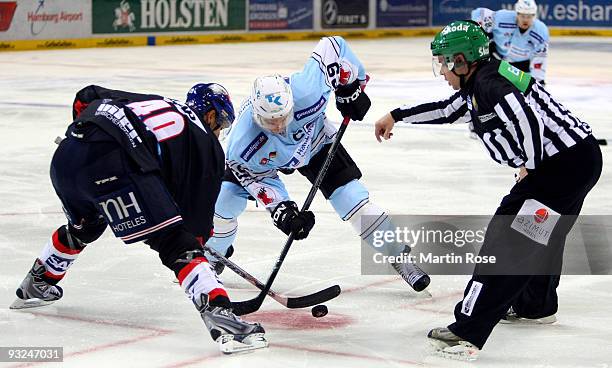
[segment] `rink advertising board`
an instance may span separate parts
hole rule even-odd
[[[612,3],[608,0],[537,0],[538,8],[538,18],[549,26],[558,27],[604,27],[608,28],[612,27]],[[503,2],[488,0],[433,0],[432,21],[433,25],[444,25],[452,21],[459,19],[468,19],[472,10],[478,7],[486,7],[494,10],[514,8],[514,1],[507,1]]]
[[[91,9],[91,3],[87,1],[59,0],[21,0],[17,1],[0,1],[0,40],[7,40],[58,39],[72,37],[86,37],[90,35]]]
[[[289,29],[293,30],[302,29],[313,29],[313,0],[251,0],[249,3],[249,30],[272,30]]]
[[[92,18],[92,28],[93,34],[100,34],[119,33],[123,34],[136,33],[165,32],[190,32],[220,30],[244,30],[246,26],[246,0],[92,0],[93,13],[97,16]]]
[[[338,0],[322,0],[321,7],[321,24],[322,28],[366,28],[369,23],[369,0],[354,0],[350,1]]]
[[[377,27],[410,27],[419,26],[424,27],[429,25],[429,0],[377,0],[376,6],[377,8],[376,15]]]

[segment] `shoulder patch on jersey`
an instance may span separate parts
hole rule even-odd
[[[525,93],[527,89],[532,78],[530,74],[524,72],[505,61],[501,61],[498,70],[499,74],[501,75],[509,81],[518,89],[523,93]]]
[[[326,101],[325,97],[321,95],[321,98],[314,104],[302,110],[296,111],[294,115],[295,120],[299,120],[304,118],[305,117],[312,115],[318,111],[325,105]]]
[[[501,22],[498,24],[499,28],[507,28],[512,29],[517,28],[517,24],[515,23],[509,23]]]
[[[543,43],[545,42],[543,37],[534,31],[532,29],[529,33],[529,35],[538,41],[538,42]]]
[[[256,136],[254,140],[250,143],[248,145],[244,151],[240,154],[240,157],[246,161],[249,161],[258,150],[267,142],[268,138],[265,134],[265,133],[262,132]]]

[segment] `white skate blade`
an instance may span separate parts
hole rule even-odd
[[[220,351],[225,354],[231,354],[245,352],[268,347],[268,343],[264,336],[264,333],[255,333],[257,334],[252,334],[244,338],[242,342],[239,342],[235,340],[233,335],[223,335],[219,337],[216,341],[219,345]]]
[[[51,304],[55,302],[57,300],[46,301],[41,299],[35,298],[28,299],[24,300],[25,299],[16,298],[14,302],[9,306],[9,309],[13,309],[15,310],[19,309],[34,308],[43,306]]]
[[[444,342],[436,339],[428,338],[428,342],[433,349],[433,354],[446,358],[451,359],[465,361],[472,361],[476,360],[480,351],[477,347],[467,342],[463,341],[459,342],[460,345],[450,346]]]

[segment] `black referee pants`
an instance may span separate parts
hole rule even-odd
[[[454,313],[456,321],[447,327],[455,334],[482,349],[495,326],[511,306],[520,317],[533,318],[545,317],[556,313],[558,305],[556,289],[559,283],[565,239],[576,220],[586,196],[600,178],[602,167],[602,154],[595,138],[590,136],[570,148],[544,160],[536,170],[531,170],[527,176],[513,187],[508,195],[504,197],[488,227],[480,255],[495,255],[499,260],[511,259],[514,272],[508,272],[508,265],[478,265],[464,292],[464,299],[456,305]],[[526,238],[508,227],[527,199],[534,199],[562,214],[547,246],[534,247],[523,240],[515,242],[508,238],[514,236]],[[544,272],[532,272],[539,264],[544,268]],[[531,270],[523,275],[520,270]],[[499,269],[499,274],[495,274],[495,266]]]

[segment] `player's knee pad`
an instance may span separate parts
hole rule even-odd
[[[369,193],[366,187],[357,180],[353,180],[348,183],[336,189],[329,198],[329,200],[337,214],[340,216],[343,221],[349,221],[369,200]]]
[[[145,241],[151,248],[159,253],[159,257],[163,264],[170,269],[177,275],[184,266],[188,264],[195,258],[204,257],[204,252],[200,244],[193,234],[189,233],[183,226],[177,226],[153,237]]]

